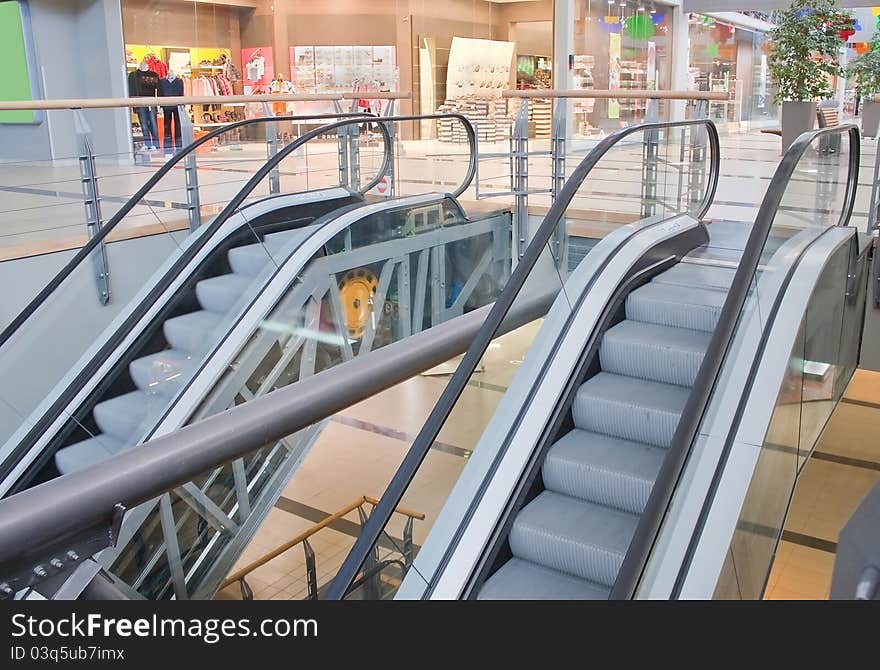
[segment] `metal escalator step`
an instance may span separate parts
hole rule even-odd
[[[628,320],[624,320],[605,333],[600,348],[600,361],[602,370],[616,374],[682,386],[692,386],[711,338],[712,333]]]
[[[57,468],[62,475],[77,471],[106,459],[124,449],[127,445],[120,441],[107,435],[99,435],[61,449],[55,455],[55,463]]]
[[[565,435],[550,447],[542,471],[542,477],[547,490],[636,514],[641,514],[667,452],[663,448],[575,429]]]
[[[513,556],[608,587],[612,586],[636,528],[639,516],[550,491],[545,490],[518,513],[508,538]]]
[[[168,406],[168,398],[164,395],[149,393],[142,390],[137,390],[101,402],[95,405],[93,412],[95,420],[102,432],[127,443],[135,443],[142,437],[141,433],[145,430],[144,421],[148,418],[157,416]]]
[[[252,277],[258,276],[267,268],[279,264],[278,260],[273,258],[271,254],[275,247],[256,243],[233,248],[228,251],[228,259],[231,267],[236,274]]]
[[[606,372],[601,372],[583,383],[578,390],[572,406],[573,419],[576,427],[588,431],[661,447],[669,447],[690,390],[684,387],[617,375]]]
[[[177,391],[181,384],[188,380],[196,365],[197,361],[189,357],[186,353],[173,349],[168,349],[132,361],[129,367],[131,376],[135,383],[141,390],[169,395]]]
[[[712,332],[716,325],[727,294],[718,290],[669,285],[651,282],[630,293],[626,301],[626,317],[631,320],[688,329]]]
[[[512,558],[484,582],[478,594],[478,600],[598,600],[607,599],[609,594],[608,588],[517,558]]]
[[[202,353],[214,344],[216,339],[215,331],[223,319],[223,315],[205,310],[200,310],[166,320],[163,325],[163,331],[166,338],[173,348],[190,353]]]
[[[294,229],[282,231],[265,235],[263,242],[274,249],[287,245],[291,245],[300,243],[306,239],[320,226],[312,225]]]
[[[226,274],[199,281],[196,286],[196,295],[201,306],[206,310],[223,314],[228,313],[245,292],[250,285],[252,280],[248,277],[234,274]]]
[[[729,290],[736,271],[734,268],[684,262],[680,262],[671,268],[653,278],[651,282],[708,289]]]

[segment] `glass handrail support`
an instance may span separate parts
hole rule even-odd
[[[798,260],[823,233],[836,227],[849,225],[858,181],[860,144],[858,130],[853,124],[804,133],[792,144],[778,167],[760,207],[715,332],[674,439],[671,454],[657,480],[665,485],[656,487],[649,500],[650,518],[637,532],[621,573],[621,578],[612,595],[625,598],[650,590],[654,597],[679,597],[733,446],[773,322],[782,302]],[[764,272],[768,241],[791,230],[798,230],[789,253],[792,258],[776,272]],[[652,585],[644,588],[640,582],[650,573]],[[825,309],[824,319],[833,320],[834,310]],[[663,545],[663,551],[652,553],[651,547]],[[677,492],[675,482],[688,483]],[[697,468],[700,461],[707,463],[705,471]]]
[[[195,260],[231,216],[246,204],[257,188],[276,171],[279,165],[289,156],[295,156],[299,150],[310,142],[331,133],[346,132],[362,123],[362,114],[353,118],[326,125],[306,133],[282,149],[260,168],[225,206],[222,211],[189,242],[155,283],[139,297],[140,306],[130,307],[125,319],[117,322],[112,334],[90,356],[90,360],[81,364],[79,371],[50,406],[31,422],[21,419],[27,429],[23,439],[15,438],[12,454],[6,454],[0,474],[5,478],[21,458],[50,426],[64,415],[66,407],[83,386],[101,367],[110,354],[125,340],[140,321],[142,317],[185,272],[185,268]],[[383,146],[382,161],[375,173],[361,190],[366,192],[373,188],[391,169],[393,146],[390,129],[396,124],[430,118],[454,119],[463,125],[469,138],[471,151],[466,173],[452,195],[461,194],[469,185],[475,172],[476,138],[470,125],[461,115],[450,114],[425,117],[386,117],[377,125]],[[251,235],[254,243],[263,245],[262,237],[246,224],[242,228],[244,233]],[[152,181],[130,200],[131,207],[151,187]],[[121,210],[108,224],[107,228],[119,221],[125,212]],[[88,246],[83,248],[83,259],[88,252]]]
[[[499,337],[501,325],[511,308],[543,289],[552,288],[557,295],[557,302],[571,306],[573,297],[566,294],[565,287],[570,263],[566,257],[556,257],[552,243],[560,227],[568,237],[575,237],[584,202],[589,202],[589,194],[578,193],[583,186],[590,188],[590,178],[595,169],[624,183],[627,166],[642,164],[639,177],[631,184],[620,184],[620,192],[631,195],[622,199],[619,209],[634,224],[651,217],[670,218],[687,213],[700,220],[711,204],[717,184],[720,164],[717,131],[710,121],[696,120],[687,122],[647,124],[623,129],[602,140],[575,169],[541,224],[481,329],[428,418],[327,592],[327,599],[339,599],[351,596],[350,590],[391,518],[391,511],[401,502],[442,430],[449,429],[450,420],[479,364],[485,357],[490,344]],[[539,321],[526,326],[522,334],[525,350],[515,355],[521,360],[537,337]],[[669,156],[689,156],[690,165],[683,179],[683,171]],[[476,428],[476,437],[483,431],[484,423]]]
[[[198,230],[198,234],[183,241],[173,219],[182,215],[178,209],[168,208],[166,201],[185,189],[183,164],[208,145],[229,133],[249,131],[266,132],[278,122],[292,122],[308,119],[322,123],[342,117],[365,118],[363,114],[301,117],[273,117],[237,122],[209,133],[183,149],[156,171],[70,259],[0,333],[0,351],[5,375],[20,375],[19,366],[31,361],[40,361],[40,374],[34,369],[27,375],[26,384],[14,395],[0,399],[1,443],[7,442],[20,425],[26,424],[32,429],[26,443],[45,430],[48,423],[29,418],[64,378],[82,356],[95,349],[102,311],[90,311],[86,305],[81,316],[70,312],[94,282],[92,258],[101,246],[114,267],[135,267],[145,281],[150,281],[151,265],[155,264],[155,273],[165,273],[151,292],[136,294],[133,299],[151,303],[201,250],[212,243],[213,236],[229,217],[229,210]],[[202,187],[211,193],[220,188],[216,196],[226,205],[227,191],[239,192],[241,184],[253,175],[254,167],[265,165],[265,155],[262,159],[250,157],[244,164],[205,165],[210,174],[231,174],[232,182],[203,179]],[[151,234],[141,240],[124,241],[130,230],[148,222]],[[384,140],[380,170],[389,170],[391,140]],[[62,327],[68,332],[60,347],[53,337],[52,331]],[[115,303],[103,308],[110,314],[122,312],[126,305]],[[202,194],[201,201],[206,209],[213,198],[207,192]],[[94,318],[95,323],[70,324],[65,321]],[[56,404],[46,416],[57,417],[59,408]],[[364,185],[368,187],[382,177],[381,172]],[[105,242],[118,239],[122,241],[104,247]],[[96,360],[100,360],[106,349],[101,348]],[[252,193],[260,183],[256,182],[251,187]],[[4,465],[0,473],[9,472]],[[127,281],[120,273],[120,282]]]

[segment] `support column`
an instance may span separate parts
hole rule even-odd
[[[553,87],[559,90],[566,90],[574,88],[573,77],[573,71],[569,66],[569,62],[574,53],[574,38],[575,0],[555,0],[554,4],[553,25],[553,61],[552,65]],[[568,105],[566,109],[566,117],[565,121],[566,135],[565,139],[569,139],[574,127],[571,117],[572,106]]]
[[[687,74],[689,63],[689,48],[688,12],[683,11],[681,6],[672,8],[673,19],[672,31],[671,89],[678,91],[688,90],[689,82]],[[670,120],[677,121],[685,119],[686,107],[687,103],[683,101],[670,101],[671,105],[670,112]]]

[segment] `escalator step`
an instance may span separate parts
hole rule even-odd
[[[669,447],[682,411],[689,395],[688,388],[617,375],[605,372],[601,372],[583,383],[578,390],[572,406],[572,412],[575,425],[580,429],[661,447]]]
[[[654,277],[652,282],[666,284],[728,291],[736,271],[732,268],[692,263],[682,262]]]
[[[272,254],[277,250],[273,247],[257,243],[229,249],[228,258],[231,267],[236,274],[252,277],[262,274],[266,269],[280,264],[280,259],[274,258]]]
[[[96,404],[93,411],[94,417],[102,432],[125,442],[135,443],[142,437],[141,433],[146,429],[142,424],[147,417],[157,417],[168,404],[168,398],[162,395],[149,393],[139,390],[114,397]]]
[[[181,384],[189,380],[190,374],[196,366],[196,361],[192,359],[183,352],[173,349],[168,349],[132,361],[129,367],[131,376],[138,388],[146,391],[168,395],[175,393]]]
[[[593,582],[610,587],[614,581],[636,528],[638,516],[549,491],[544,491],[518,513],[510,533],[509,541],[513,556]]]
[[[642,513],[667,451],[662,448],[575,429],[566,434],[549,449],[542,471],[544,485],[548,490],[637,514]]]
[[[163,325],[163,330],[166,338],[172,347],[188,353],[201,354],[216,343],[217,337],[215,331],[223,320],[223,315],[205,310],[199,310],[166,320]]]
[[[201,306],[206,310],[222,314],[229,313],[251,284],[251,278],[234,274],[226,274],[199,281],[196,286],[196,295]]]
[[[608,588],[523,560],[513,558],[506,563],[484,583],[478,595],[479,600],[511,600],[515,599],[530,600],[596,600],[607,599],[609,592]]]
[[[616,374],[682,386],[692,386],[711,338],[711,333],[648,323],[625,320],[608,330],[603,338],[600,350],[601,369]]]
[[[631,320],[688,329],[712,332],[716,325],[726,296],[725,292],[717,290],[665,285],[661,283],[650,282],[629,294],[626,301],[626,317]]]
[[[315,230],[321,226],[310,225],[305,227],[282,231],[269,234],[264,237],[264,243],[275,250],[287,245],[299,244],[310,236]]]
[[[74,444],[59,450],[55,455],[55,464],[61,474],[67,474],[77,471],[106,459],[122,450],[126,445],[120,441],[107,435],[101,435]]]

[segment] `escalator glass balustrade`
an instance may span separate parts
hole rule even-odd
[[[723,462],[713,447],[750,420],[735,410],[747,387],[781,303],[798,312],[788,286],[795,271],[821,273],[828,247],[850,260],[855,230],[843,228],[852,210],[858,137],[848,128],[839,129],[838,143],[823,134],[806,137],[781,165],[754,225],[703,219],[715,185],[709,169],[705,194],[691,210],[642,206],[632,224],[600,241],[568,275],[560,272],[553,306],[529,331],[508,333],[503,321],[526,302],[532,278],[552,261],[554,217],[570,227],[575,194],[601,176],[602,163],[632,151],[631,137],[640,137],[647,162],[678,136],[679,129],[666,128],[653,148],[645,130],[624,131],[585,160],[540,228],[528,254],[497,302],[503,311],[491,317],[459,369],[394,479],[330,590],[330,597],[368,598],[360,577],[369,563],[393,553],[373,537],[400,537],[400,530],[383,509],[399,503],[439,511],[423,525],[420,545],[404,579],[394,583],[399,598],[537,599],[680,596],[673,586],[684,565],[707,566],[689,554],[690,529],[695,528],[716,467],[723,473]],[[462,417],[469,401],[462,384],[477,377],[473,363],[486,355],[486,345],[517,337],[516,368],[502,397],[475,422],[470,418],[472,452],[460,472],[428,500],[422,483],[432,477],[431,443],[439,437],[449,444],[456,415]],[[782,519],[797,467],[775,468],[764,455],[750,494],[748,520],[769,522],[770,537],[735,541],[725,567],[750,562],[765,579]],[[827,353],[817,358],[838,360],[843,306],[858,286],[837,271],[833,291],[837,308],[815,315]],[[703,549],[716,548],[714,587],[729,545],[704,530]],[[854,364],[851,345],[847,364],[832,375],[831,389],[842,390]],[[750,439],[760,444],[768,424],[757,419]],[[796,324],[780,338],[796,349]],[[706,423],[692,436],[685,430],[701,416]],[[817,434],[806,435],[800,427],[807,454]],[[715,132],[711,126],[689,126],[687,131]],[[650,182],[644,194],[667,193]],[[825,418],[836,397],[831,392],[822,414]],[[852,261],[849,276],[865,276]],[[672,181],[694,184],[687,176]]]
[[[607,140],[574,169],[573,175],[546,218],[495,306],[495,310],[451,380],[383,499],[434,512],[416,527],[416,545],[456,532],[444,520],[449,506],[466,506],[495,485],[473,479],[471,472],[491,466],[503,453],[502,445],[492,444],[503,422],[523,419],[513,415],[526,399],[550,403],[553,394],[538,394],[529,380],[555,374],[550,364],[561,342],[547,334],[582,316],[584,309],[603,310],[597,298],[612,289],[606,274],[669,266],[681,251],[667,241],[685,237],[693,248],[705,237],[694,217],[704,215],[718,178],[717,136],[711,123],[687,123],[639,128]],[[648,474],[658,459],[690,368],[698,364],[700,352],[724,295],[725,272],[696,265],[697,276],[674,268],[667,277],[667,285],[646,283],[631,304],[632,314],[611,340],[606,353],[616,364],[584,388],[580,431],[568,440],[596,435],[592,448],[597,458],[614,456],[612,445],[643,448],[641,468]],[[682,368],[672,375],[658,374],[651,382],[633,375],[627,360],[640,345],[665,342],[677,349]],[[431,445],[437,442],[454,445],[468,453],[454,473],[437,482]],[[348,577],[363,572],[357,543],[329,597],[361,598],[366,592],[363,587],[348,590]],[[628,402],[637,404],[647,415],[641,426],[615,431]],[[418,553],[402,583],[404,591],[424,576],[425,546]],[[686,299],[672,305],[664,286],[674,285],[689,292],[698,305],[694,310]],[[631,508],[639,504],[639,493],[612,491],[609,495]],[[611,219],[628,223],[596,242],[603,221]],[[380,530],[387,536],[401,538],[400,521],[392,518]],[[387,543],[364,549],[373,562],[389,553]],[[572,496],[546,497],[551,504],[580,503]],[[602,410],[590,403],[596,395],[608,399]],[[431,498],[425,498],[425,483],[434,480]],[[630,524],[632,512],[621,512],[619,520]],[[719,287],[709,289],[703,283],[709,275]],[[489,393],[478,388],[488,383],[500,390]],[[586,321],[570,326],[585,333]],[[560,471],[562,481],[571,478]]]

